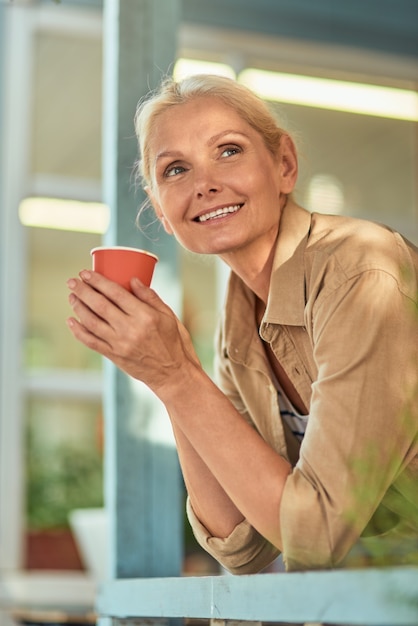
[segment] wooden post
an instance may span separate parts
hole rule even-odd
[[[181,481],[176,451],[165,410],[143,385],[131,379],[106,362],[105,367],[105,464],[106,500],[110,529],[110,576],[116,578],[168,576],[179,575],[182,564],[183,509]],[[159,229],[145,235],[135,225],[137,210],[143,199],[142,193],[134,190],[133,169],[137,156],[133,119],[138,100],[158,84],[163,74],[169,73],[175,61],[177,27],[180,11],[178,0],[104,0],[104,198],[111,210],[111,225],[105,240],[107,244],[132,246],[151,250],[159,256],[153,286],[167,303],[176,309],[180,300],[180,283],[178,274],[175,243]]]
[[[26,234],[18,216],[19,203],[27,192],[28,137],[30,137],[31,27],[32,14],[27,7],[1,5],[0,10],[0,45],[1,85],[2,89],[0,127],[1,144],[0,149],[0,315],[0,570],[15,570],[23,565],[24,501],[25,496],[24,453],[24,396],[22,392],[22,342],[24,334],[25,317],[26,253]]]

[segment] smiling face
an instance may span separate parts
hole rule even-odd
[[[237,112],[217,98],[205,96],[196,98],[186,103],[170,107],[158,116],[150,141],[151,187],[147,189],[154,207],[167,232],[173,234],[184,247],[194,252],[220,255],[227,260],[229,254],[256,246],[272,247],[277,235],[281,207],[286,194],[292,191],[296,179],[297,167],[293,145],[287,136],[283,136],[278,156],[274,156],[266,146],[261,135],[239,116]]]

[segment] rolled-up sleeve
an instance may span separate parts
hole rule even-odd
[[[279,550],[266,541],[246,520],[237,525],[229,536],[225,538],[213,537],[197,518],[188,498],[187,503],[187,515],[197,541],[211,555],[227,570],[233,574],[249,574],[259,572],[270,564],[279,555]]]

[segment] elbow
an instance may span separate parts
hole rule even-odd
[[[231,551],[219,550],[212,553],[226,571],[234,575],[243,575],[256,574],[260,572],[270,565],[277,557],[281,553],[273,545],[259,535],[256,540],[250,545],[243,544]]]
[[[287,483],[283,494],[280,511],[283,560],[287,571],[302,571],[318,569],[328,569],[340,566],[360,536],[359,520],[348,517],[341,506],[335,506],[335,502],[331,503],[326,493],[314,487],[297,471]]]

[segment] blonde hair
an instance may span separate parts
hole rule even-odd
[[[190,76],[176,83],[170,76],[164,79],[157,90],[151,93],[139,102],[135,116],[135,130],[138,141],[139,153],[139,158],[136,164],[137,174],[143,186],[152,186],[151,175],[150,150],[150,141],[159,116],[172,106],[183,104],[200,97],[215,97],[234,109],[238,114],[244,120],[261,135],[267,148],[273,155],[277,156],[281,138],[286,132],[278,126],[277,121],[265,102],[250,90],[231,79],[215,75],[201,74]]]

